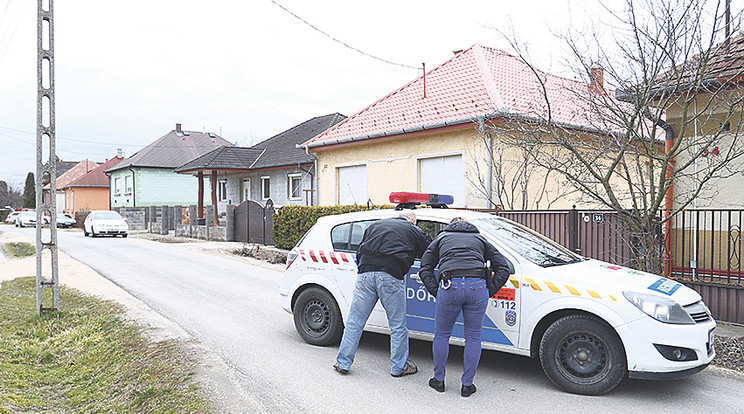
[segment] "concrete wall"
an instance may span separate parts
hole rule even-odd
[[[301,180],[301,186],[303,190],[312,188],[312,176],[298,168],[292,168],[272,170],[225,176],[219,179],[227,179],[228,197],[227,201],[218,201],[218,206],[220,213],[225,212],[227,204],[239,205],[242,201],[246,201],[242,197],[242,183],[244,178],[250,178],[250,199],[254,200],[265,206],[267,200],[262,198],[261,189],[261,177],[269,177],[271,189],[271,198],[275,205],[306,205],[305,196],[305,192],[301,190],[301,197],[298,199],[289,199],[289,174],[300,174]]]

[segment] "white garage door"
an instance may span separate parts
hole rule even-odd
[[[449,194],[454,196],[454,206],[465,206],[465,177],[461,154],[455,156],[451,156],[420,159],[420,174],[421,192],[428,193]]]
[[[368,197],[368,186],[366,165],[351,166],[338,168],[338,205],[366,204]]]

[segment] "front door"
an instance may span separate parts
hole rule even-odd
[[[251,178],[246,178],[242,180],[241,202],[249,200],[251,198],[250,179]]]

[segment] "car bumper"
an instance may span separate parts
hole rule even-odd
[[[126,235],[128,231],[124,230],[113,230],[109,229],[103,230],[103,229],[96,232],[97,234],[106,235]]]
[[[633,334],[631,338],[623,338],[628,358],[628,374],[630,378],[664,379],[682,378],[693,374],[702,370],[709,365],[716,355],[713,343],[713,334],[716,324],[713,319],[705,322],[692,325],[675,325],[658,322],[648,316],[630,323],[627,326]],[[688,353],[694,353],[695,359],[690,361],[671,360],[664,357],[655,345],[683,349]]]

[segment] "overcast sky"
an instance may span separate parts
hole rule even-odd
[[[120,147],[127,157],[181,124],[187,130],[215,132],[240,145],[249,145],[270,137],[315,116],[338,112],[349,116],[420,75],[422,70],[382,62],[343,46],[296,19],[270,0],[132,0],[121,2],[94,0],[67,0],[54,2],[57,156],[66,161],[92,160],[102,161],[115,155]],[[550,32],[570,26],[579,27],[597,19],[599,10],[594,1],[544,0],[499,1],[493,0],[424,1],[386,0],[363,2],[343,0],[274,0],[281,5],[333,37],[368,54],[396,63],[419,68],[424,61],[429,70],[448,60],[454,51],[467,48],[476,43],[509,50],[509,45],[491,27],[507,28],[512,24],[521,39],[530,43],[532,58],[537,58],[544,69],[560,74],[561,68],[553,63],[561,48]],[[36,0],[0,0],[0,180],[22,186],[28,171],[35,172],[36,85]]]

